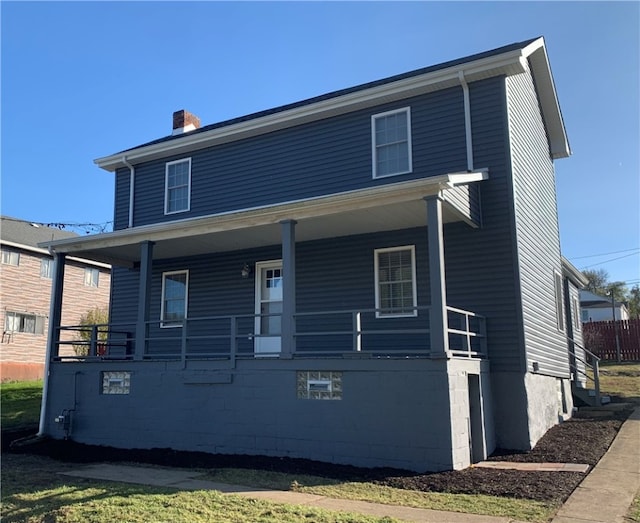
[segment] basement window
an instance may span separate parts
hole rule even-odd
[[[130,386],[131,372],[127,371],[102,371],[102,394],[130,394]]]
[[[297,399],[342,400],[342,372],[324,371],[299,371],[297,374]]]

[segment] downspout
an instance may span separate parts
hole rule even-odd
[[[134,198],[135,174],[135,170],[134,166],[127,161],[126,156],[122,156],[122,163],[130,169],[130,184],[129,205],[128,224],[128,228],[133,228],[133,220]]]
[[[57,301],[56,297],[60,292],[59,286],[64,278],[64,272],[61,279],[59,272],[62,270],[59,263],[64,263],[56,253],[49,246],[49,251],[54,257],[54,278],[52,286],[49,315],[49,321],[44,371],[43,374],[43,387],[40,413],[39,426],[37,436],[39,437],[44,436],[45,424],[47,414],[48,394],[50,375],[50,363],[54,352],[55,340],[56,319],[57,315],[56,307],[61,306],[61,300]]]
[[[467,168],[469,172],[474,170],[472,134],[469,89],[463,72],[461,69],[457,74],[463,90],[465,122],[466,141],[467,161]]]

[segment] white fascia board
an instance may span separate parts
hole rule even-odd
[[[565,158],[571,156],[571,151],[562,116],[550,66],[543,38],[539,38],[523,49],[523,56],[529,60],[531,72],[534,77],[541,108],[548,134],[551,155],[553,159]]]
[[[188,151],[292,126],[344,113],[428,91],[440,89],[460,84],[459,75],[461,71],[468,82],[501,74],[511,75],[520,73],[526,70],[522,62],[523,53],[521,48],[498,55],[484,58],[365,89],[328,99],[203,132],[134,149],[94,160],[95,164],[104,169],[113,172],[119,167],[124,166],[122,159],[124,153],[129,162],[137,163]]]
[[[469,172],[452,173],[445,175],[449,178],[448,182],[452,188],[453,187],[481,181],[489,179],[489,172],[487,167],[483,169],[477,169],[473,171]]]
[[[52,253],[47,249],[17,243],[5,240],[2,240],[0,243],[7,246],[51,257]],[[87,259],[74,257],[68,257],[69,260],[79,263],[103,268],[111,270],[111,265]],[[48,245],[50,242],[38,244],[41,245]]]
[[[148,225],[101,234],[58,240],[41,244],[55,251],[68,253],[127,245],[144,241],[159,241],[176,238],[268,225],[277,224],[286,219],[300,220],[389,204],[411,201],[446,190],[455,185],[486,179],[486,172],[448,174],[365,189],[354,190],[322,197],[297,200],[274,205],[256,207],[200,217]]]
[[[562,272],[564,276],[569,278],[581,289],[585,288],[589,281],[587,277],[578,269],[566,258],[563,256],[561,256],[561,260]]]
[[[10,247],[19,249],[45,255],[50,255],[49,251],[45,249],[40,248],[18,243],[5,240],[1,240],[0,242],[2,245],[6,245]]]

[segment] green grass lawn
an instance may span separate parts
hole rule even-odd
[[[401,523],[395,519],[336,512],[304,506],[297,506],[250,499],[238,496],[224,495],[216,491],[182,491],[165,488],[96,481],[62,476],[58,473],[78,466],[59,462],[46,457],[15,454],[3,455],[2,478],[2,500],[0,511],[3,523],[111,523],[116,522],[139,523],[240,523]]]
[[[640,363],[601,363],[600,368],[600,385],[601,393],[619,397],[629,402],[640,403]]]
[[[15,429],[32,426],[38,424],[39,418],[42,395],[42,380],[36,381],[11,382],[0,384],[0,389],[1,413],[0,422],[2,430]]]
[[[388,518],[378,519],[361,515],[349,515],[300,506],[291,506],[224,495],[214,491],[187,492],[154,487],[136,486],[63,477],[56,473],[76,466],[37,456],[4,454],[2,468],[2,501],[0,512],[3,522],[105,523],[114,521],[196,523],[212,521],[221,522],[297,523],[302,522],[335,523],[391,523],[396,520]],[[547,522],[558,506],[526,500],[476,495],[455,495],[404,490],[363,482],[347,482],[319,477],[240,469],[205,470],[210,480],[258,487],[297,491],[331,497],[442,510],[510,517],[522,521]],[[0,385],[2,401],[2,429],[15,428],[37,424],[40,406],[42,383],[38,382],[7,383]],[[602,392],[640,403],[640,364],[606,365],[602,366]],[[640,498],[629,511],[629,520],[640,522]]]
[[[289,474],[272,471],[259,471],[240,469],[227,468],[207,471],[207,479],[218,482],[281,490],[289,490],[334,498],[355,500],[436,510],[509,517],[521,521],[546,522],[559,507],[555,504],[529,500],[483,495],[454,494],[435,492],[425,492],[400,489],[368,482],[352,482],[301,474]]]

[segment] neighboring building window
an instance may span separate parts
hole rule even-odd
[[[45,318],[34,314],[11,312],[7,311],[5,317],[5,327],[3,331],[13,333],[13,332],[26,333],[40,335],[44,334],[44,326]]]
[[[188,211],[190,207],[191,171],[191,158],[187,159],[166,163],[165,194],[165,214],[170,214],[180,212]]]
[[[417,316],[416,308],[417,304],[415,258],[415,249],[413,245],[403,247],[380,249],[375,250],[375,282],[376,304],[376,317]]]
[[[582,308],[581,313],[582,322],[586,322],[585,323],[589,321],[589,310],[587,309],[583,309]]]
[[[2,264],[17,266],[19,265],[20,254],[18,252],[6,250],[2,249]]]
[[[560,273],[554,272],[554,284],[555,300],[556,312],[557,326],[558,330],[563,331],[564,333],[565,327],[564,321],[563,306],[562,277]]]
[[[48,258],[43,258],[41,260],[40,277],[45,278],[52,279],[53,260]]]
[[[400,110],[387,112],[372,116],[372,145],[373,167],[373,177],[376,178],[407,173],[412,171],[411,136],[411,129],[410,108],[405,108]]]
[[[97,287],[99,286],[99,270],[95,268],[84,268],[84,286]]]
[[[182,325],[182,320],[186,319],[187,310],[188,271],[179,271],[163,273],[161,315],[162,327],[178,327]]]

